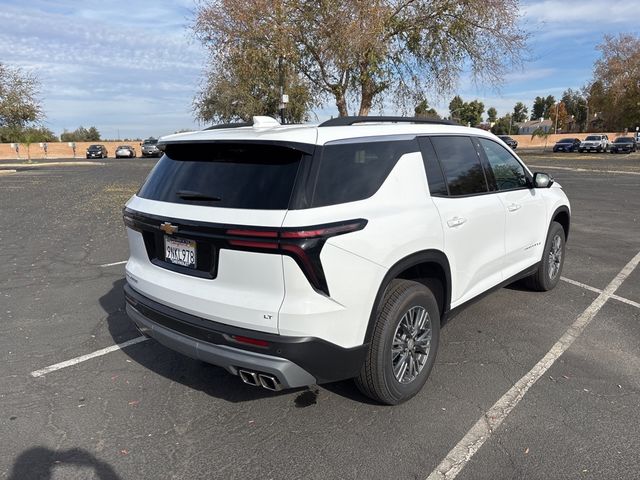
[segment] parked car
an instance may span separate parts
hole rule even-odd
[[[553,148],[553,152],[573,152],[579,149],[581,144],[581,140],[577,138],[565,138],[560,140],[555,144]]]
[[[518,147],[518,142],[511,137],[509,136],[503,135],[499,135],[498,138],[499,138],[505,143],[513,150],[514,150]]]
[[[86,159],[95,158],[108,158],[108,152],[105,146],[100,144],[94,144],[96,145],[91,145],[87,148],[86,153]]]
[[[633,137],[617,137],[611,145],[610,150],[611,153],[627,153],[636,152],[637,148],[637,143]]]
[[[159,157],[162,155],[162,151],[158,147],[158,140],[152,137],[145,140],[141,143],[141,153],[143,157]]]
[[[120,145],[122,146],[118,146],[115,152],[115,157],[118,158],[126,157],[127,158],[132,158],[136,157],[136,153],[134,148],[128,145]]]
[[[590,135],[586,137],[584,141],[582,141],[579,147],[578,151],[582,153],[586,151],[606,152],[609,146],[609,140],[607,135],[601,134],[596,135]]]
[[[421,391],[434,364],[441,325],[483,294],[522,278],[533,290],[552,290],[560,280],[570,222],[570,204],[561,187],[547,173],[531,172],[514,152],[488,132],[436,120],[389,117],[340,117],[315,126],[283,126],[270,117],[254,117],[253,126],[220,129],[163,137],[164,154],[139,190],[127,203],[123,213],[131,252],[126,267],[126,311],[142,333],[181,353],[223,367],[249,385],[277,390],[353,378],[363,393],[384,404],[399,404]]]

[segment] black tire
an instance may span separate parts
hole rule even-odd
[[[431,290],[423,284],[413,281],[396,279],[391,282],[381,302],[368,353],[360,374],[354,381],[363,394],[381,403],[395,405],[408,400],[418,393],[424,385],[434,364],[438,346],[440,326],[440,313],[438,304]],[[402,377],[407,373],[411,376],[410,366],[400,370],[400,381],[394,372],[394,358],[392,354],[392,346],[395,337],[397,342],[405,342],[395,348],[400,349],[398,364],[416,365],[408,359],[421,355],[413,341],[405,335],[406,331],[399,324],[409,316],[411,311],[426,312],[425,326],[430,323],[430,341],[426,359],[421,357],[422,367],[418,363],[417,373],[412,379]],[[397,335],[404,335],[406,340],[398,340]],[[418,338],[426,335],[426,329]],[[407,358],[407,362],[401,362],[402,358]],[[423,331],[417,328],[415,332]]]
[[[559,223],[554,221],[551,225],[549,229],[543,253],[542,260],[538,269],[534,274],[524,279],[526,286],[534,291],[548,291],[554,288],[560,280],[564,262],[566,241],[564,229]],[[558,238],[560,243],[559,256],[556,251]],[[552,270],[552,264],[556,265]]]

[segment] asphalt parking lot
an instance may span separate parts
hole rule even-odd
[[[146,176],[156,159],[104,160],[103,165],[31,168],[0,178],[0,346],[0,439],[0,478],[12,479],[326,479],[331,478],[412,479],[443,478],[455,459],[459,479],[637,478],[640,460],[640,267],[635,268],[640,250],[640,155],[525,155],[525,161],[537,171],[548,171],[563,185],[572,203],[573,215],[563,280],[553,292],[535,294],[515,285],[500,290],[464,311],[443,329],[436,366],[424,390],[411,401],[393,408],[370,403],[350,381],[276,393],[248,386],[222,370],[179,355],[150,340],[108,349],[140,337],[125,314],[122,290],[128,248],[120,208]],[[544,358],[552,358],[543,372],[537,367]],[[67,361],[54,371],[45,368]]]

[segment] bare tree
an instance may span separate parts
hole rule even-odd
[[[209,75],[222,74],[230,58],[251,49],[270,59],[283,58],[292,69],[292,74],[305,79],[312,99],[333,97],[340,116],[348,115],[350,104],[357,104],[358,115],[367,115],[382,93],[392,93],[401,106],[414,105],[429,92],[446,93],[454,87],[465,68],[470,67],[473,79],[494,85],[499,85],[506,69],[520,62],[526,39],[518,28],[519,0],[373,0],[204,0],[198,6],[193,27],[196,35],[211,52]]]

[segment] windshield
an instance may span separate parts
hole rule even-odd
[[[601,140],[601,136],[596,136],[590,135],[592,136],[587,136],[585,140],[588,141],[599,141]]]
[[[561,139],[558,143],[573,143],[574,141],[574,139],[570,138],[563,138],[565,139]]]
[[[148,139],[143,142],[144,145],[153,145],[157,144],[157,140],[155,139]]]
[[[101,148],[101,145],[92,145],[88,148],[91,149],[97,149]]]
[[[633,141],[634,140],[630,137],[619,137],[618,139],[617,137],[614,143],[632,143]]]

